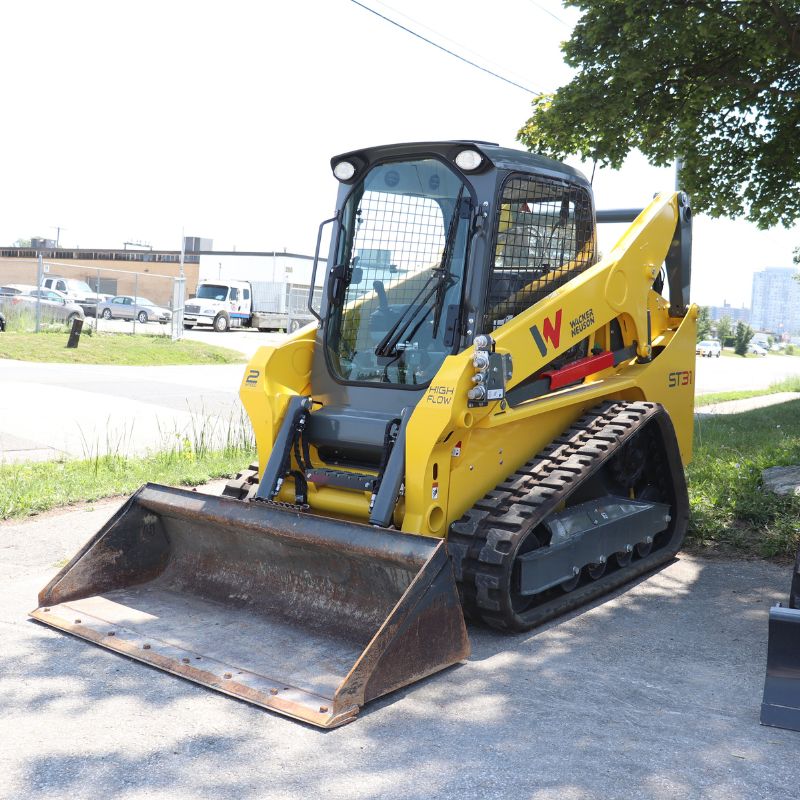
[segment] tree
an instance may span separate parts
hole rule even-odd
[[[27,248],[31,246],[31,238],[23,239],[25,238],[19,238],[14,242],[13,246],[20,248]]]
[[[572,81],[551,94],[533,100],[533,114],[518,133],[518,140],[530,149],[561,158],[572,153],[617,169],[631,150],[638,148],[654,165],[667,166],[681,156],[680,185],[691,195],[694,208],[712,216],[747,217],[763,229],[780,223],[788,227],[800,217],[800,183],[796,166],[800,161],[800,7],[795,0],[566,0],[566,4],[584,11],[569,40],[562,45],[566,62],[578,71]]]
[[[697,338],[698,342],[709,338],[711,334],[711,327],[710,311],[708,307],[702,306],[699,311],[696,328]]]
[[[731,319],[727,316],[723,316],[719,321],[717,327],[717,335],[723,347],[725,346],[727,340],[731,338],[733,332]]]
[[[741,321],[738,321],[736,326],[735,333],[735,341],[734,348],[736,355],[745,356],[747,355],[748,346],[754,334],[752,328],[747,324]]]

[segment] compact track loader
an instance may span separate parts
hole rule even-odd
[[[642,212],[595,213],[591,186],[577,170],[544,158],[473,140],[384,146],[350,152],[331,160],[340,187],[336,215],[322,224],[333,226],[321,308],[309,307],[319,322],[288,336],[282,345],[261,348],[246,367],[240,394],[255,431],[259,460],[217,497],[149,484],[143,487],[41,592],[35,619],[191,680],[318,726],[332,727],[351,720],[365,702],[465,659],[470,652],[463,614],[500,629],[519,632],[591,600],[672,559],[682,542],[689,515],[683,465],[691,456],[696,306],[690,306],[691,209],[684,193],[659,195]],[[633,222],[606,257],[597,257],[597,220]]]

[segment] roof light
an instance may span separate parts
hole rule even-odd
[[[334,176],[340,181],[348,181],[354,176],[356,169],[354,164],[348,161],[342,161],[337,163],[333,170]]]
[[[455,158],[455,162],[458,167],[465,171],[471,171],[477,169],[483,161],[483,158],[480,153],[474,150],[469,149],[459,152]]]

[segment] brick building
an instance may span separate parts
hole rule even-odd
[[[37,254],[41,252],[47,276],[56,276],[85,281],[94,289],[105,294],[139,295],[163,306],[170,307],[173,295],[173,279],[180,275],[180,251],[47,248],[38,251],[32,248],[0,247],[0,286],[11,283],[35,285],[37,277]],[[187,297],[195,292],[199,276],[200,256],[188,251],[184,258],[184,271]]]

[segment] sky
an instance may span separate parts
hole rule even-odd
[[[159,248],[179,249],[182,234],[211,238],[217,249],[313,251],[318,223],[334,211],[337,184],[330,171],[330,156],[360,147],[391,142],[475,138],[517,148],[516,133],[528,117],[533,91],[549,92],[570,80],[559,49],[579,14],[554,0],[495,0],[491,5],[475,0],[363,0],[364,4],[526,88],[512,86],[434,48],[347,0],[285,2],[116,0],[112,2],[5,0],[0,6],[0,28],[4,33],[0,57],[0,177],[0,246],[33,236],[56,238],[66,247],[121,247],[124,242],[143,241]],[[694,229],[693,298],[702,304],[750,305],[752,272],[768,266],[791,266],[791,250],[800,243],[800,227],[762,232],[744,221],[712,221],[698,215]],[[644,206],[656,191],[673,189],[673,171],[652,168],[635,153],[620,171],[598,170],[593,181],[597,208]],[[602,226],[600,244],[606,252],[622,232],[621,226]],[[568,162],[590,173],[591,167],[573,159]]]

